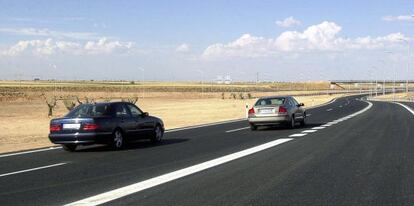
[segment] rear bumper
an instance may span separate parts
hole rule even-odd
[[[104,144],[110,142],[112,138],[112,133],[108,132],[101,132],[99,133],[93,132],[89,133],[81,133],[61,134],[49,134],[49,138],[52,143],[57,144]]]
[[[249,116],[248,121],[250,124],[261,125],[271,125],[283,123],[288,122],[290,122],[290,120],[289,116],[285,115],[287,116],[280,116],[262,117],[250,117]]]

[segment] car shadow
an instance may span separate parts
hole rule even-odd
[[[276,125],[274,126],[260,126],[258,127],[258,131],[272,131],[276,130],[280,131],[287,130],[293,130],[289,126],[283,125]],[[318,127],[326,123],[308,123],[304,126],[296,125],[296,127],[294,129],[307,129],[315,127]]]
[[[147,140],[142,140],[130,141],[121,151],[133,150],[140,149],[150,148],[169,145],[182,143],[187,141],[190,139],[182,138],[167,138],[169,139],[164,139],[159,143],[152,143],[151,141]],[[110,146],[108,145],[92,145],[90,146],[82,146],[77,149],[76,152],[102,152],[113,151],[117,151]]]

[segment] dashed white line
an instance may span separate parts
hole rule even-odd
[[[13,156],[18,155],[33,153],[46,151],[51,150],[60,149],[63,147],[51,147],[49,148],[40,149],[21,152],[13,153],[0,155],[0,158],[5,157]]]
[[[59,163],[57,164],[50,165],[39,167],[33,168],[19,171],[13,172],[2,174],[0,174],[0,178],[1,177],[17,174],[33,171],[38,170],[54,167],[55,167],[67,164],[68,163]]]
[[[251,127],[242,127],[244,128],[240,128],[226,131],[226,133],[229,133],[238,131],[248,129]]]
[[[302,131],[302,133],[312,133],[318,131],[316,130],[306,130]]]
[[[244,150],[221,157],[205,162],[169,173],[123,187],[100,194],[83,199],[78,201],[67,204],[68,205],[87,205],[89,206],[102,204],[117,199],[139,192],[143,190],[157,186],[180,178],[205,170],[228,162],[262,151],[271,148],[289,141],[294,140],[291,138],[282,138],[284,139],[279,139],[260,145]]]
[[[327,112],[334,110],[331,108],[326,110],[327,111],[329,111]]]
[[[204,127],[213,126],[224,124],[238,122],[246,120],[245,118],[243,119],[239,119],[224,121],[212,123],[203,124],[199,125],[192,126],[180,128],[170,129],[166,130],[165,133],[170,133],[180,131],[193,129],[200,128]]]
[[[318,127],[314,127],[311,129],[317,130],[324,129],[326,127],[320,126]]]
[[[288,137],[301,137],[307,135],[306,133],[296,133],[298,134],[293,134]]]
[[[312,115],[313,114],[306,114],[306,117],[308,117]]]
[[[139,182],[123,187],[90,197],[74,202],[67,204],[68,205],[97,205],[105,203],[128,195],[172,181],[207,169],[244,157],[275,146],[293,140],[293,138],[285,138],[281,139],[278,139],[261,145],[238,152],[221,157],[189,167],[169,173],[156,177],[140,182]],[[354,116],[360,114],[364,112],[372,107],[372,103],[368,102],[369,106],[360,111],[353,114]],[[288,136],[291,137],[301,137],[307,135],[307,133],[298,133]],[[332,122],[321,126],[320,127],[331,126]]]

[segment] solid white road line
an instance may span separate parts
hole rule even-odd
[[[327,111],[329,111],[327,112],[334,110],[331,108],[326,110]]]
[[[302,131],[302,133],[312,133],[318,131],[316,130],[306,130]]]
[[[0,177],[2,177],[16,174],[28,172],[38,170],[54,167],[64,165],[68,163],[59,163],[57,164],[56,164],[45,166],[29,169],[13,172],[4,174],[0,174]]]
[[[414,111],[409,107],[403,104],[398,102],[394,102],[394,103],[399,105],[403,107],[408,110],[408,111],[414,115]]]
[[[307,135],[306,133],[296,133],[298,134],[293,134],[288,137],[301,137]]]
[[[63,147],[51,147],[49,148],[40,149],[21,152],[13,153],[0,155],[0,158],[5,157],[13,156],[18,155],[33,153],[46,151],[51,150],[60,149]]]
[[[242,127],[244,128],[240,128],[226,131],[226,133],[229,133],[238,131],[248,129],[251,127]]]
[[[318,127],[313,127],[312,129],[316,130],[323,129],[326,127],[320,126]]]
[[[282,138],[284,139],[279,139],[260,145],[244,150],[221,157],[205,162],[169,173],[156,177],[140,182],[135,183],[130,185],[113,190],[94,196],[90,197],[74,202],[67,204],[68,205],[87,205],[89,206],[102,204],[117,199],[139,192],[143,190],[157,186],[180,178],[202,171],[225,163],[259,152],[276,146],[292,140],[292,138]]]

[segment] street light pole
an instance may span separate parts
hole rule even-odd
[[[407,69],[406,84],[406,92],[408,96],[409,89],[408,82],[409,82],[408,77],[409,79],[410,62],[411,54],[411,50],[412,50],[410,42],[405,39],[397,39],[406,43],[408,47],[408,56]]]

